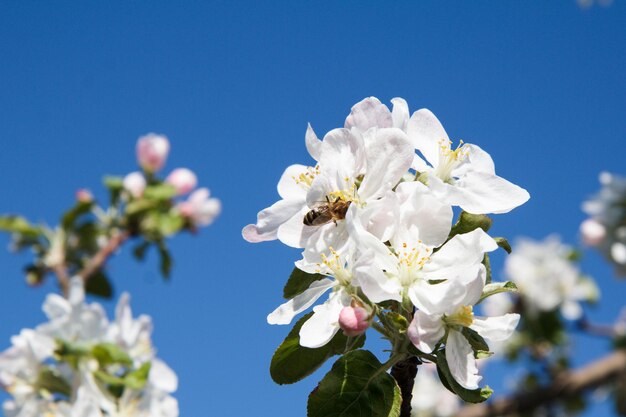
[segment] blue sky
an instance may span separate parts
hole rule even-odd
[[[153,255],[142,265],[133,264],[127,251],[119,254],[108,267],[117,289],[132,292],[134,312],[153,315],[156,327],[154,337],[160,355],[177,371],[181,382],[177,395],[183,416],[223,415],[285,416],[304,415],[306,396],[321,377],[321,372],[294,386],[276,386],[267,372],[271,355],[289,329],[266,325],[265,315],[281,302],[282,286],[299,253],[276,242],[254,245],[241,240],[240,228],[256,219],[256,212],[277,200],[276,183],[286,165],[310,162],[303,143],[307,121],[321,134],[342,124],[352,104],[370,95],[387,102],[396,95],[407,99],[412,110],[426,106],[436,113],[452,137],[481,145],[493,156],[500,175],[530,190],[531,201],[507,215],[496,216],[495,235],[542,237],[555,232],[576,245],[581,202],[598,188],[597,175],[602,170],[625,174],[624,156],[626,85],[626,1],[583,9],[573,1],[507,1],[287,2],[120,2],[0,2],[0,212],[17,213],[53,224],[80,187],[88,187],[102,197],[102,174],[124,174],[135,169],[134,147],[137,136],[152,131],[167,134],[173,143],[168,169],[186,165],[223,201],[223,214],[214,225],[194,237],[184,236],[171,242],[176,264],[171,282],[161,282]],[[21,269],[29,257],[0,251],[0,340],[8,347],[10,335],[44,320],[39,307],[52,284],[36,289],[25,288]],[[584,270],[597,278],[603,290],[603,304],[589,312],[598,321],[612,321],[623,303],[625,282],[617,281],[597,254],[585,252]],[[605,342],[576,338],[577,363],[585,362],[604,351]],[[495,386],[505,371],[495,370],[486,381]],[[502,253],[495,269],[501,271]]]

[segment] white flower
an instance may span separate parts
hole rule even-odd
[[[143,194],[146,187],[146,182],[145,178],[143,174],[139,172],[133,172],[126,175],[123,180],[123,187],[132,197],[136,198],[140,198]]]
[[[450,148],[452,143],[438,119],[428,109],[421,109],[412,114],[407,127],[407,134],[413,141],[415,148],[420,151],[428,163],[416,156],[412,167],[427,176],[427,185],[439,196],[452,205],[457,205],[467,212],[476,214],[497,213],[505,213],[522,204],[530,198],[527,191],[496,175],[494,164],[489,154],[476,145],[462,143],[455,149]]]
[[[63,265],[65,261],[65,245],[66,235],[64,229],[59,227],[55,231],[50,240],[50,245],[48,250],[43,260],[45,264],[48,268],[52,268]]]
[[[115,314],[115,321],[111,322],[107,330],[106,340],[116,344],[121,347],[137,362],[147,362],[154,354],[151,341],[151,334],[153,328],[151,318],[145,315],[141,315],[136,319],[133,318],[130,306],[130,295],[127,293],[123,293],[120,298],[116,307]]]
[[[463,327],[470,328],[486,339],[496,341],[503,341],[510,337],[518,323],[520,316],[516,314],[507,314],[495,317],[486,317],[474,316],[473,307],[481,297],[485,277],[484,273],[466,284],[464,297],[460,299],[449,298],[442,301],[445,307],[441,313],[430,314],[422,310],[416,311],[407,333],[413,344],[423,352],[431,353],[446,334],[445,346],[446,358],[451,374],[460,385],[468,389],[478,389],[478,384],[482,377],[478,375],[478,369],[472,347],[462,332]]]
[[[65,340],[70,342],[89,343],[96,343],[103,340],[107,332],[108,320],[102,306],[96,303],[87,305],[84,301],[85,297],[83,283],[81,277],[72,277],[70,284],[69,298],[66,299],[56,294],[49,294],[44,303],[43,309],[50,321],[37,327],[37,331],[48,336]]]
[[[563,244],[557,236],[549,236],[543,241],[533,241],[529,239],[521,239],[517,242],[511,255],[506,258],[505,265],[505,273],[508,279],[516,284],[523,299],[525,308],[529,313],[559,309],[566,319],[575,320],[583,314],[579,301],[594,301],[598,296],[598,290],[594,282],[589,278],[582,277],[580,271],[568,258],[572,251],[571,247]]]
[[[210,198],[210,191],[206,188],[200,188],[192,193],[187,200],[178,204],[178,209],[181,214],[191,220],[194,225],[201,226],[206,226],[212,223],[216,217],[221,213],[221,203],[219,199],[214,198]]]
[[[140,166],[145,170],[151,172],[157,172],[163,167],[169,153],[170,145],[168,140],[165,136],[152,133],[146,135],[139,138],[137,144],[136,149],[137,159]]]
[[[461,406],[459,398],[444,387],[439,380],[433,367],[426,364],[419,367],[414,383],[412,394],[411,409],[411,417],[453,417],[457,413]]]

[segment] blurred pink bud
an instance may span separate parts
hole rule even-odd
[[[362,334],[370,325],[370,315],[369,311],[362,307],[358,306],[347,306],[342,309],[340,313],[338,322],[345,335],[351,337]]]
[[[209,198],[210,194],[209,190],[206,188],[200,188],[192,193],[187,200],[178,204],[177,207],[181,215],[191,220],[194,225],[203,226],[209,225],[221,211],[221,204],[219,200],[215,198]]]
[[[143,194],[146,187],[146,181],[142,173],[138,172],[132,172],[127,175],[123,180],[123,188],[128,192],[135,198],[140,198]]]
[[[166,178],[165,182],[175,187],[177,195],[183,195],[188,193],[196,187],[197,183],[197,178],[195,174],[190,170],[186,168],[177,168],[170,173]]]
[[[600,223],[597,220],[589,218],[582,222],[580,226],[580,232],[584,243],[589,246],[596,246],[602,243],[606,236],[606,230],[605,226]]]
[[[91,203],[94,199],[93,194],[87,189],[79,189],[78,191],[77,189],[75,196],[77,201],[81,203]]]
[[[164,165],[168,155],[170,146],[168,139],[164,136],[150,133],[141,137],[140,137],[137,143],[136,150],[138,162],[141,167],[148,172],[158,172]]]

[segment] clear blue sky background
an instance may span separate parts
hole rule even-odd
[[[126,250],[110,263],[109,270],[117,289],[131,291],[135,312],[153,315],[158,353],[176,370],[180,379],[179,399],[182,416],[304,416],[307,395],[323,373],[292,386],[276,386],[267,373],[271,355],[289,329],[266,325],[265,315],[281,302],[282,286],[299,254],[277,242],[253,245],[240,239],[241,227],[255,220],[257,211],[277,200],[276,183],[286,165],[310,162],[303,143],[307,121],[321,134],[342,124],[352,104],[371,94],[387,102],[396,95],[406,98],[412,110],[426,106],[437,114],[452,137],[478,144],[493,155],[499,174],[531,191],[530,203],[496,219],[495,235],[543,237],[555,231],[576,245],[581,202],[598,188],[597,175],[602,169],[626,174],[624,151],[626,135],[626,3],[618,0],[611,7],[579,8],[575,1],[541,1],[249,2],[231,1],[212,2],[110,1],[52,2],[0,1],[0,212],[22,213],[33,219],[54,224],[79,187],[88,187],[102,197],[101,175],[124,174],[135,169],[134,147],[137,136],[153,130],[168,135],[173,143],[168,169],[187,165],[223,202],[223,214],[212,227],[171,242],[176,262],[171,282],[161,282],[154,255],[142,266],[132,262]],[[14,256],[2,250],[0,256],[0,346],[9,346],[9,336],[44,320],[39,306],[53,285],[35,289],[26,288],[21,270],[29,255]],[[585,252],[584,267],[603,287],[603,304],[589,312],[597,321],[613,321],[624,301],[626,282],[618,282],[597,254]],[[606,350],[606,342],[576,338],[576,363],[585,363]],[[497,387],[505,372],[494,367],[486,382]],[[501,272],[502,252],[494,270]],[[610,413],[610,406],[601,406],[599,412]]]

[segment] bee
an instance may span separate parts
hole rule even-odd
[[[345,201],[338,197],[335,201],[331,201],[326,197],[327,202],[320,206],[307,212],[303,219],[303,223],[308,226],[320,226],[333,221],[337,226],[337,220],[343,220],[352,201]]]

